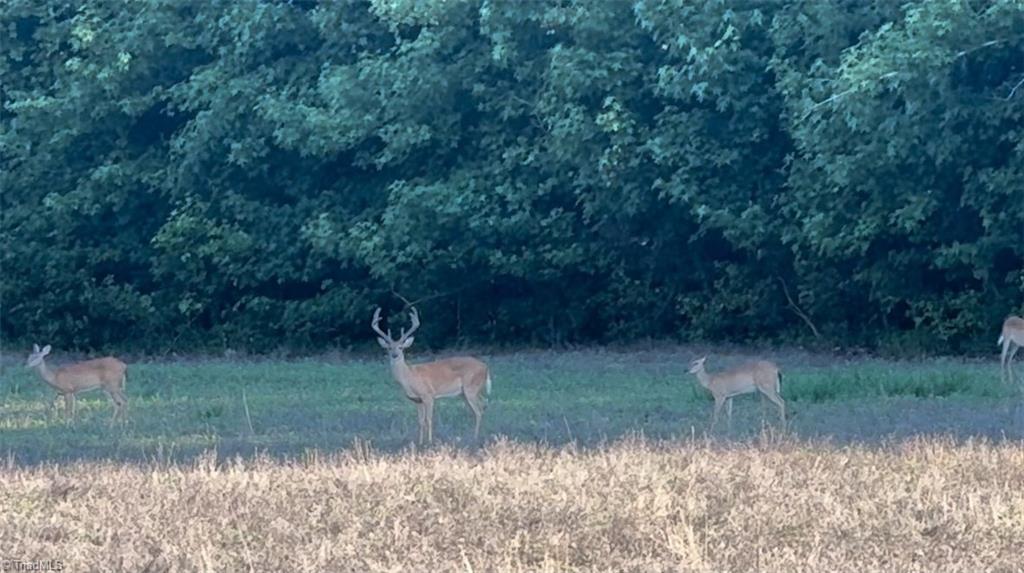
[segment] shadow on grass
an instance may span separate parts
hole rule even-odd
[[[501,412],[501,404],[492,404],[481,439],[474,441],[469,416],[451,404],[439,409],[434,447],[452,446],[473,451],[497,438],[556,446],[572,444],[581,449],[599,448],[611,442],[638,435],[654,440],[714,440],[724,444],[757,440],[766,432],[799,440],[821,440],[839,446],[849,444],[882,444],[923,437],[943,437],[958,442],[980,438],[993,441],[1018,440],[1024,435],[1024,409],[1008,400],[961,400],[901,397],[882,400],[858,400],[797,406],[783,430],[773,409],[761,409],[755,400],[737,400],[731,427],[723,417],[714,432],[708,432],[709,402],[683,411],[656,406],[642,413],[609,407],[587,411]],[[299,411],[283,412],[275,420],[258,423],[254,435],[232,423],[219,425],[202,422],[170,429],[129,419],[125,425],[109,427],[105,419],[87,419],[69,427],[60,424],[3,429],[2,451],[9,461],[21,466],[86,461],[109,461],[157,463],[187,462],[214,452],[218,459],[265,456],[281,459],[298,459],[313,451],[330,453],[348,449],[358,443],[388,453],[413,447],[416,436],[415,414],[411,405],[403,411],[366,412],[340,420],[306,415]]]

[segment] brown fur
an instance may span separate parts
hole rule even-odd
[[[49,354],[49,345],[42,351],[35,351],[29,359],[38,358],[38,363],[34,366],[43,380],[57,392],[54,400],[63,397],[65,405],[65,418],[73,421],[75,416],[75,395],[81,392],[97,389],[103,389],[111,399],[114,405],[113,420],[124,415],[127,404],[125,390],[127,365],[114,357],[107,357],[80,362],[53,370],[49,369],[45,362],[45,356]]]
[[[419,441],[432,441],[433,417],[433,405],[436,398],[462,396],[475,417],[474,437],[478,438],[485,405],[483,395],[490,390],[491,381],[488,368],[484,362],[472,357],[455,357],[414,365],[406,364],[404,350],[411,346],[414,339],[412,335],[419,325],[418,313],[414,310],[411,316],[412,325],[408,333],[403,330],[398,340],[394,340],[389,333],[379,328],[380,309],[376,310],[371,327],[379,335],[378,342],[388,353],[393,378],[402,386],[407,398],[416,404],[419,430]]]
[[[778,406],[781,420],[785,423],[785,403],[781,396],[781,374],[779,368],[772,362],[762,360],[714,374],[708,373],[704,367],[705,357],[694,361],[691,365],[690,372],[696,376],[700,384],[711,392],[715,400],[715,405],[712,417],[711,427],[716,426],[722,406],[727,406],[727,415],[731,425],[732,397],[758,391]]]
[[[1001,358],[1001,377],[1004,383],[1012,383],[1014,379],[1012,368],[1014,357],[1019,349],[1024,345],[1024,318],[1016,316],[1009,316],[1004,322],[998,342],[1002,347]]]

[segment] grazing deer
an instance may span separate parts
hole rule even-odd
[[[126,379],[126,365],[116,358],[108,357],[86,361],[66,366],[53,371],[47,365],[44,360],[51,350],[51,346],[47,345],[41,349],[36,343],[26,362],[26,367],[35,368],[44,381],[57,392],[53,402],[58,398],[63,397],[65,406],[65,419],[73,421],[75,416],[75,395],[80,392],[102,388],[110,397],[114,406],[113,421],[124,415],[127,399],[124,390]]]
[[[408,332],[403,328],[397,341],[392,338],[390,329],[385,333],[379,326],[381,309],[377,307],[370,327],[379,335],[378,342],[388,353],[392,375],[402,387],[408,399],[416,404],[419,424],[419,442],[423,442],[425,435],[428,442],[432,441],[433,417],[433,406],[436,398],[462,396],[475,416],[474,438],[478,438],[484,407],[483,394],[491,392],[491,379],[486,364],[473,357],[454,357],[411,366],[406,363],[404,352],[414,341],[412,335],[420,325],[418,313],[414,307],[411,313],[411,326]]]
[[[1014,378],[1012,370],[1012,363],[1016,353],[1024,344],[1024,318],[1016,316],[1010,316],[1004,321],[1001,333],[997,343],[1002,346],[1001,363],[1001,378],[1005,383],[1009,382],[1013,383]]]
[[[706,356],[692,362],[688,371],[696,376],[700,384],[712,393],[715,403],[711,425],[712,429],[716,426],[722,406],[728,404],[727,415],[731,426],[732,408],[732,397],[758,391],[778,406],[781,420],[785,423],[785,404],[780,395],[781,389],[781,373],[774,363],[767,361],[759,361],[715,374],[709,374],[705,368]]]

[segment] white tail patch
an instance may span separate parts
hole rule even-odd
[[[489,372],[486,379],[486,391],[489,395],[491,392],[491,378],[489,374]]]
[[[1002,345],[1002,344],[1004,340],[1004,336],[1001,334],[997,342],[997,346]]]

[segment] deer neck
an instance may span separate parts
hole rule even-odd
[[[390,363],[393,376],[398,383],[405,389],[408,395],[414,393],[414,386],[413,382],[414,376],[412,370],[406,362],[404,356],[396,359],[391,359]]]
[[[711,381],[711,377],[709,373],[704,369],[702,368],[695,373],[699,383],[704,387],[710,389]]]
[[[55,388],[60,388],[57,382],[55,373],[48,367],[44,360],[41,360],[39,364],[35,368],[44,381],[49,385]]]

